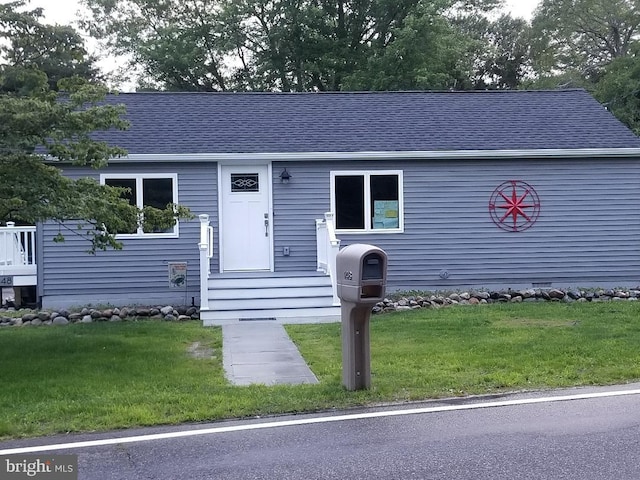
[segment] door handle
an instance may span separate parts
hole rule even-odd
[[[265,213],[264,216],[265,233],[265,237],[268,237],[269,233],[269,217],[268,213]]]

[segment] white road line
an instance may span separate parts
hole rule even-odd
[[[583,400],[634,395],[640,395],[640,389],[617,391],[579,394],[560,396],[486,402],[461,405],[455,405],[362,413],[333,416],[325,416],[301,419],[260,423],[249,423],[239,425],[154,434],[96,440],[16,448],[0,450],[0,455],[21,454],[66,450],[140,442],[144,442],[186,437],[275,428],[377,418],[456,411],[537,404],[555,402]]]

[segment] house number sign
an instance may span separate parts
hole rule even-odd
[[[494,223],[500,228],[506,231],[515,232],[521,232],[531,227],[536,221],[540,212],[540,200],[534,188],[525,182],[518,180],[510,180],[499,185],[492,194],[489,203],[489,212]]]

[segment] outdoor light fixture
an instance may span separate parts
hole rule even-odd
[[[281,172],[280,177],[281,181],[286,184],[289,183],[289,182],[292,177],[287,170],[285,166],[285,169]]]

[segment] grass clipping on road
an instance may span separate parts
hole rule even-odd
[[[114,323],[75,324],[64,327],[8,328],[0,329],[0,439],[68,432],[90,431],[326,409],[379,402],[402,401],[523,389],[619,383],[640,379],[640,304],[633,302],[581,303],[499,304],[474,307],[465,306],[395,313],[372,317],[371,333],[372,387],[370,391],[348,392],[341,387],[341,355],[340,324],[290,325],[287,330],[320,381],[320,385],[235,387],[226,382],[222,366],[222,338],[220,328],[203,328],[199,322],[180,323],[149,321]]]

